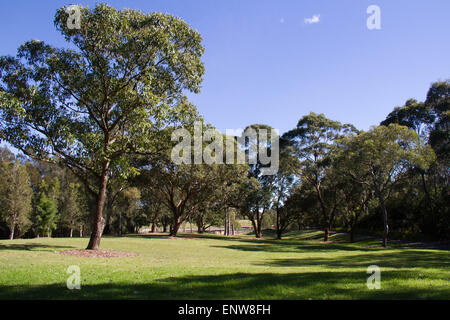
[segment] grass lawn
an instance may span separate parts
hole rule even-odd
[[[285,240],[256,240],[249,236],[230,238],[219,236],[182,235],[175,240],[159,236],[134,235],[125,237],[103,237],[100,248],[137,253],[138,257],[106,258],[84,258],[60,255],[54,251],[85,248],[88,238],[49,238],[0,241],[0,299],[450,299],[450,259],[448,251],[396,246],[385,249],[374,247],[380,242],[361,242],[350,244],[338,241],[325,244],[317,240],[321,235],[317,232],[290,233]],[[78,265],[81,270],[81,290],[69,290],[66,286],[67,275],[66,270],[70,265]],[[378,265],[381,269],[381,290],[369,290],[366,285],[368,265]]]

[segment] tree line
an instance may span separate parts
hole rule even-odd
[[[66,8],[58,9],[53,23],[72,48],[57,48],[38,40],[25,42],[19,49],[17,55],[0,57],[0,137],[24,155],[19,157],[4,149],[2,159],[2,218],[11,235],[47,236],[52,234],[71,235],[75,229],[81,234],[91,234],[87,249],[99,249],[102,233],[135,232],[144,225],[160,226],[175,237],[184,221],[195,221],[200,233],[224,220],[228,230],[238,216],[251,221],[256,238],[261,236],[268,219],[272,221],[279,239],[290,228],[322,227],[326,242],[333,227],[347,229],[354,236],[356,227],[371,231],[382,230],[383,245],[387,245],[388,233],[393,230],[405,235],[422,233],[448,239],[448,151],[449,81],[435,82],[429,90],[426,101],[408,100],[405,105],[394,109],[380,125],[364,131],[314,113],[301,117],[296,127],[280,136],[279,171],[273,175],[262,175],[263,165],[260,161],[250,164],[174,164],[170,156],[176,142],[171,134],[180,127],[192,132],[195,122],[203,119],[186,97],[187,90],[198,94],[204,73],[202,40],[199,33],[178,17],[160,13],[145,14],[137,10],[119,10],[101,3],[92,9],[80,7],[81,18],[80,29],[68,28]],[[265,124],[253,124],[248,127],[258,132],[271,127]],[[247,153],[253,147],[249,141],[240,152]],[[213,127],[205,123],[203,130]]]

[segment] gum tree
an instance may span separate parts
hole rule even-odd
[[[129,155],[155,152],[157,135],[160,128],[167,124],[172,116],[182,113],[185,103],[181,103],[184,91],[199,92],[204,67],[200,59],[204,51],[199,33],[191,28],[182,20],[167,14],[157,13],[145,14],[136,10],[120,10],[103,4],[91,9],[79,6],[79,25],[71,23],[74,16],[63,8],[57,11],[54,21],[55,26],[69,44],[68,48],[57,48],[38,40],[24,43],[19,49],[16,57],[6,56],[0,58],[0,136],[27,155],[42,161],[55,162],[70,168],[85,184],[96,201],[92,222],[92,233],[87,249],[98,250],[104,226],[103,212],[108,184],[113,172],[125,176],[133,175],[137,171],[129,165]]]
[[[434,153],[431,147],[423,145],[419,137],[415,131],[404,126],[393,124],[387,126],[381,126],[375,127],[368,131],[341,139],[341,151],[340,170],[352,178],[354,182],[367,186],[374,192],[375,196],[378,200],[382,215],[384,227],[382,245],[386,248],[389,230],[388,221],[388,214],[386,206],[386,202],[390,196],[394,185],[398,183],[405,175],[404,175],[412,166],[423,168],[427,168],[434,160]]]
[[[10,240],[14,239],[15,231],[18,227],[22,233],[26,231],[30,224],[29,216],[31,209],[32,190],[29,181],[29,177],[25,166],[20,164],[20,161],[17,159],[13,161],[2,161],[0,164],[0,203],[2,210],[1,217],[7,224],[10,230]]]
[[[293,155],[297,156],[300,162],[300,166],[301,174],[300,178],[303,184],[308,186],[308,189],[314,190],[320,208],[319,209],[324,222],[324,241],[328,241],[330,231],[342,200],[339,193],[340,189],[340,181],[333,178],[334,174],[331,164],[332,157],[331,152],[336,145],[337,140],[347,134],[356,130],[351,124],[341,124],[340,122],[331,120],[327,118],[322,114],[316,114],[312,112],[300,119],[296,127],[283,135],[284,139],[288,140],[293,150]]]

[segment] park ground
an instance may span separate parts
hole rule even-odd
[[[163,234],[116,237],[103,237],[100,249],[139,254],[137,256],[108,258],[93,258],[62,255],[57,251],[83,249],[87,244],[88,238],[48,238],[0,241],[0,299],[323,299],[450,299],[450,251],[407,246],[403,244],[392,244],[387,248],[381,248],[378,241],[362,241],[351,244],[346,242],[346,235],[334,233],[329,244],[321,242],[322,233],[318,231],[289,232],[284,240],[273,240],[269,234],[262,240],[257,240],[250,236],[229,237],[209,235],[183,234],[176,238],[169,238]],[[369,290],[366,284],[368,276],[366,268],[371,265],[378,265],[381,269],[381,289]],[[81,273],[81,290],[68,290],[66,284],[68,276],[67,268],[72,265],[80,266]]]

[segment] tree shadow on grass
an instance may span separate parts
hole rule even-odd
[[[243,244],[237,244],[222,246],[214,246],[212,247],[223,248],[234,250],[247,251],[276,252],[294,252],[298,253],[305,252],[328,252],[347,251],[370,252],[382,251],[385,249],[379,248],[371,248],[360,246],[340,244],[330,243],[316,243],[304,241],[287,240],[282,242],[273,240],[262,240],[257,243],[251,240],[242,240],[238,240]]]
[[[170,238],[168,234],[156,233],[158,234],[139,234],[127,235],[127,237],[134,238],[157,239],[198,239],[221,240],[227,240],[234,241],[242,239],[238,237],[229,237],[220,235],[208,234],[202,234],[196,233],[188,234],[183,233],[179,234],[175,237],[171,237]]]
[[[80,290],[70,290],[66,288],[65,283],[58,284],[31,286],[0,286],[0,299],[146,299],[190,300],[203,299],[337,299],[450,299],[450,292],[447,286],[440,285],[417,288],[405,283],[412,275],[407,272],[394,271],[384,275],[383,279],[398,279],[406,285],[385,286],[380,290],[369,290],[366,285],[367,276],[366,272],[317,272],[280,274],[270,273],[239,273],[216,275],[200,275],[165,278],[141,284],[115,283],[106,284],[109,280],[105,278],[105,284],[86,285],[82,283]]]
[[[450,259],[447,253],[438,251],[434,252],[419,250],[409,251],[384,252],[372,254],[367,254],[347,255],[343,258],[330,257],[332,258],[323,257],[282,259],[274,259],[257,265],[261,266],[285,267],[324,266],[328,268],[366,267],[370,265],[377,265],[381,268],[433,268],[445,270],[450,270]]]
[[[54,249],[68,249],[75,248],[77,247],[69,246],[49,245],[37,243],[31,243],[27,244],[12,244],[0,245],[0,250],[15,250],[36,251],[46,251],[51,252],[56,250]]]
[[[308,240],[288,239],[281,240],[273,239],[258,239],[249,237],[235,236],[226,237],[226,236],[206,234],[180,234],[175,237],[170,237],[166,234],[136,234],[126,236],[132,238],[157,239],[180,239],[197,240],[201,239],[214,240],[223,240],[229,242],[233,242],[237,244],[223,246],[217,245],[218,246],[212,245],[211,247],[223,248],[247,251],[283,252],[301,252],[304,250],[313,250],[321,252],[344,250],[347,251],[368,251],[372,252],[378,250],[384,250],[381,248],[370,248],[366,247],[361,244],[337,243],[330,242],[324,243],[313,242]]]

